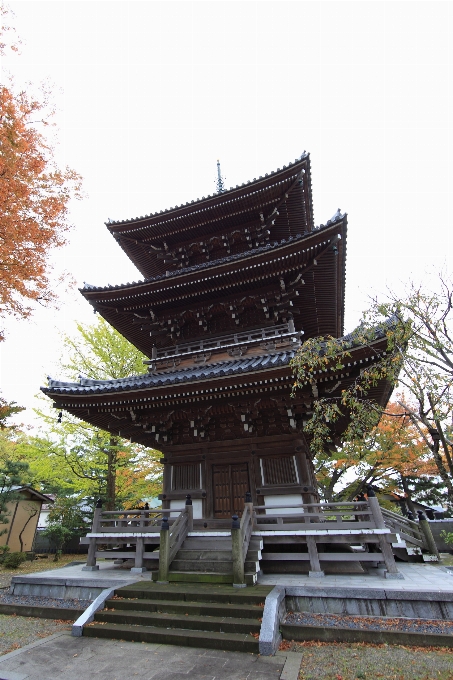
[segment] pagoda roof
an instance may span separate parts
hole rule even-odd
[[[109,393],[118,393],[133,392],[178,384],[210,380],[217,378],[264,371],[281,367],[287,367],[296,354],[295,350],[288,350],[227,360],[206,364],[202,366],[192,366],[180,369],[176,368],[117,379],[97,380],[80,376],[78,383],[55,380],[49,377],[47,387],[40,387],[41,391],[50,396],[79,395],[77,396],[101,395]],[[396,317],[390,317],[381,327],[377,327],[367,345],[363,345],[363,334],[360,328],[338,339],[338,345],[351,350],[351,362],[359,358],[352,356],[364,350],[369,356],[373,355],[375,346],[380,352],[386,342],[387,329],[396,323]],[[319,371],[322,380],[324,371]]]
[[[278,281],[280,276],[299,274],[311,269],[311,274],[301,286],[301,295],[297,303],[304,306],[304,332],[307,337],[322,334],[341,335],[343,329],[347,218],[338,211],[326,225],[312,231],[247,251],[135,282],[113,286],[97,287],[86,284],[81,293],[100,314],[141,351],[149,357],[154,343],[149,334],[142,331],[138,323],[141,319],[150,321],[149,308],[164,309],[168,312],[191,301],[212,303],[229,295],[259,292],[267,281]],[[338,239],[337,256],[332,252],[331,244]]]
[[[283,168],[224,191],[165,210],[147,215],[120,221],[108,221],[106,225],[111,233],[117,240],[130,259],[144,276],[152,276],[156,270],[156,264],[150,256],[150,248],[164,241],[171,246],[191,238],[200,238],[217,233],[222,233],[252,219],[259,219],[259,212],[271,213],[280,203],[283,197],[288,199],[288,208],[282,216],[280,228],[278,221],[272,231],[272,238],[282,238],[290,234],[310,232],[314,227],[311,186],[310,160],[309,154],[304,152],[302,156]],[[302,190],[296,192],[292,191],[299,182]]]
[[[144,413],[151,422],[165,409],[177,412],[181,409],[194,408],[199,409],[211,404],[229,403],[238,397],[242,401],[245,395],[250,394],[253,400],[267,394],[290,394],[294,380],[293,370],[290,363],[295,351],[279,351],[184,368],[178,368],[120,379],[104,380],[93,380],[81,377],[78,383],[49,379],[48,387],[41,387],[42,391],[53,400],[56,408],[65,410],[95,426],[151,447],[155,444],[153,431],[136,426],[134,413]],[[333,366],[327,370],[320,370],[315,378],[320,398],[339,396],[343,388],[355,379],[364,365],[378,361],[387,346],[385,329],[376,329],[375,339],[363,346],[360,333],[348,335],[338,340],[350,349],[350,355],[345,366],[340,370]],[[384,406],[391,394],[391,385],[384,379],[371,388],[368,398]],[[303,403],[313,399],[312,384],[310,383],[297,391],[296,400]],[[348,420],[342,419],[339,431],[345,428]]]

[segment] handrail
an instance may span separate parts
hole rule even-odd
[[[158,583],[164,584],[168,583],[168,578],[170,565],[186,538],[189,532],[193,530],[193,508],[191,496],[187,494],[186,501],[186,505],[172,524],[170,529],[168,517],[164,516],[162,522],[160,536]],[[173,508],[170,512],[174,512]]]
[[[242,516],[240,522],[237,515],[233,515],[232,530],[231,528],[232,546],[233,572],[233,587],[246,587],[244,565],[249,546],[254,524],[254,511],[250,494],[247,493]]]
[[[419,524],[417,522],[401,516],[391,511],[382,508],[381,510],[386,525],[395,530],[400,534],[402,539],[419,547],[421,547],[429,550],[430,548],[423,531]]]

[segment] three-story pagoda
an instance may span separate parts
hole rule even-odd
[[[86,286],[80,291],[97,312],[147,356],[148,373],[119,380],[93,380],[81,378],[79,384],[51,380],[43,391],[54,400],[55,406],[116,435],[162,451],[164,468],[163,508],[179,507],[188,492],[192,495],[195,518],[220,519],[242,511],[245,492],[250,491],[255,505],[281,505],[318,500],[309,444],[304,434],[304,422],[311,414],[314,400],[324,395],[337,396],[357,376],[363,364],[377,360],[374,345],[353,347],[350,364],[341,372],[329,371],[291,397],[293,378],[290,361],[303,340],[320,335],[343,336],[347,218],[339,211],[322,226],[314,227],[309,154],[301,158],[265,176],[211,196],[147,216],[119,222],[109,222],[107,228],[143,276],[143,280],[125,285],[102,287]],[[378,385],[371,396],[382,404],[388,396],[388,386]],[[345,423],[335,425],[339,434]]]

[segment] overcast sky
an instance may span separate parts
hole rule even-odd
[[[15,26],[23,42],[21,56],[2,60],[2,74],[13,73],[17,84],[50,80],[58,110],[59,162],[71,166],[83,176],[87,199],[72,205],[71,220],[74,225],[70,246],[57,254],[58,265],[70,271],[79,285],[121,283],[141,278],[104,227],[105,220],[137,217],[215,192],[216,161],[219,157],[228,188],[283,166],[306,150],[311,154],[315,223],[324,223],[339,208],[348,213],[349,228],[347,266],[346,331],[353,329],[372,294],[384,294],[387,285],[399,290],[407,279],[424,280],[432,270],[452,269],[451,203],[452,113],[452,33],[453,7],[451,2],[283,2],[178,2],[26,0],[8,2],[16,15]],[[6,342],[0,346],[2,395],[29,407],[47,373],[57,378],[56,360],[60,353],[59,333],[72,331],[74,320],[95,321],[89,306],[76,290],[63,296],[60,312],[39,309],[31,322],[8,322]]]

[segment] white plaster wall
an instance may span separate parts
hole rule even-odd
[[[202,499],[192,499],[193,511],[193,519],[203,519],[202,508]],[[179,509],[179,511],[185,506],[185,499],[179,500],[170,500],[170,509],[175,508]],[[170,517],[178,517],[179,512],[170,512]]]
[[[288,508],[284,506],[286,505],[302,504],[302,494],[284,494],[282,495],[278,495],[264,496],[264,502],[265,506],[278,506],[278,508],[265,510],[267,515],[283,515],[301,513],[303,512],[303,508]]]

